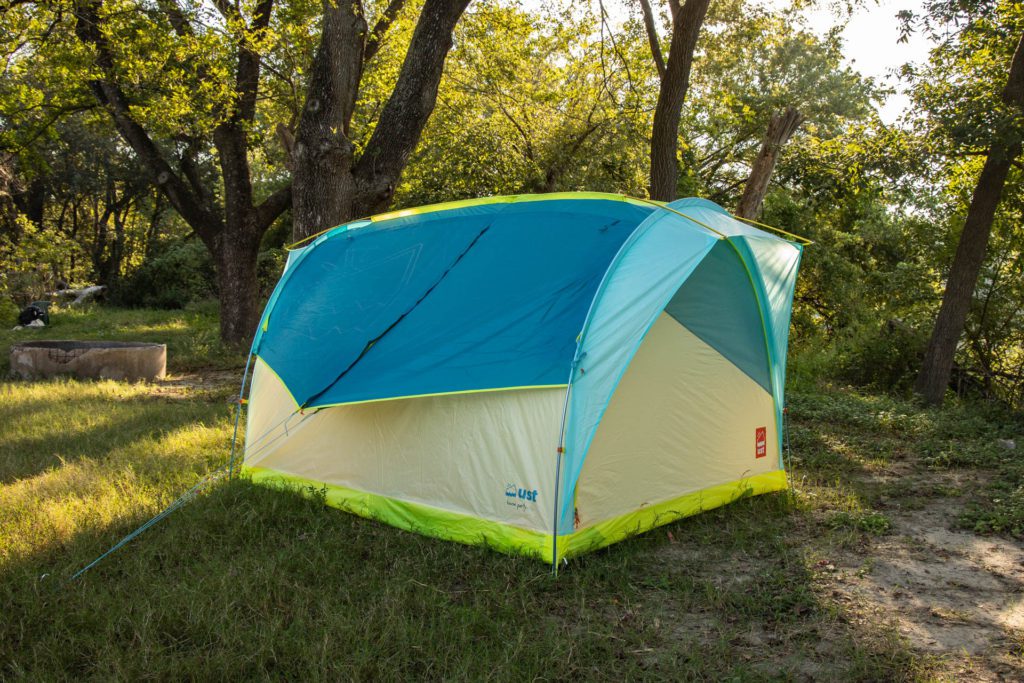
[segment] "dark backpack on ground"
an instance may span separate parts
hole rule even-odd
[[[34,302],[21,311],[18,318],[18,325],[26,326],[37,320],[42,320],[44,324],[49,324],[49,316],[46,307],[40,305],[41,302]]]

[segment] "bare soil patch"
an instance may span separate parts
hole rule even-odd
[[[151,383],[151,395],[162,398],[175,399],[195,398],[197,394],[226,395],[237,394],[239,384],[241,377],[241,371],[231,370],[205,370],[201,371],[169,375],[164,379]]]
[[[952,528],[966,501],[964,496],[929,498],[919,510],[887,506],[886,513],[893,525],[889,534],[871,538],[859,549],[842,553],[833,559],[836,569],[833,584],[834,597],[859,616],[894,625],[915,650],[941,657],[943,669],[958,680],[1013,681],[1024,680],[1024,664],[1021,657],[1024,640],[1024,544],[1007,538],[985,537]],[[981,473],[919,473],[915,473],[911,488],[924,489],[970,490]]]

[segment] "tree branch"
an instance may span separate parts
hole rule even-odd
[[[664,80],[666,72],[666,68],[660,44],[660,40],[657,31],[653,12],[649,0],[639,0],[644,18],[644,24],[652,54],[660,78]]]
[[[274,192],[254,209],[254,223],[256,228],[261,233],[269,228],[273,221],[291,206],[292,196],[292,186],[290,181],[287,185]]]
[[[173,170],[147,132],[131,115],[129,103],[114,75],[114,62],[107,40],[102,31],[99,10],[102,0],[80,0],[74,5],[75,32],[80,41],[93,47],[95,51],[95,62],[101,74],[99,78],[90,81],[89,86],[98,101],[110,114],[118,131],[140,159],[153,173],[156,183],[186,222],[200,235],[212,240],[222,224],[221,218],[204,206],[192,191]]]
[[[389,204],[402,170],[415,147],[434,107],[446,57],[452,45],[454,27],[471,0],[426,0],[416,27],[396,85],[382,112],[377,125],[362,155],[353,171],[360,192],[356,202],[355,211],[357,215],[369,214]]]
[[[363,53],[363,63],[364,65],[370,62],[379,50],[385,35],[399,13],[403,9],[406,0],[391,0],[369,33],[366,42]]]
[[[180,37],[193,36],[194,32],[188,19],[175,0],[157,0],[157,4],[167,17],[169,22],[177,35]]]
[[[239,41],[239,50],[236,77],[236,91],[238,95],[238,104],[235,114],[242,121],[251,122],[255,115],[255,108],[261,65],[261,56],[253,43],[259,40],[269,24],[273,8],[273,0],[261,0],[255,7],[251,28],[243,26]]]
[[[229,22],[234,21],[242,21],[242,17],[237,7],[228,0],[213,0],[213,3],[225,20]]]

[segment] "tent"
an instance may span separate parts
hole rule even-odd
[[[283,482],[325,494],[327,504],[408,530],[555,562],[745,496],[786,488],[782,458],[782,413],[788,330],[801,246],[737,220],[711,201],[686,199],[666,204],[595,192],[485,198],[397,211],[333,228],[291,253],[284,272],[266,307],[255,341],[243,468],[257,482]]]

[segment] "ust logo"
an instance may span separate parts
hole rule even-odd
[[[506,504],[517,509],[525,509],[527,502],[533,503],[537,503],[538,491],[535,489],[524,489],[513,483],[507,483],[505,490]]]
[[[767,442],[766,427],[757,427],[755,433],[755,458],[761,458],[766,456],[766,444]]]

